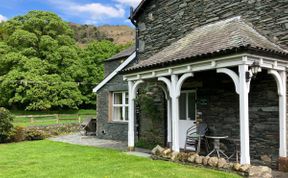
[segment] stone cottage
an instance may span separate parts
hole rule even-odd
[[[105,138],[128,140],[128,148],[132,150],[135,146],[135,140],[138,140],[136,116],[139,115],[135,102],[139,89],[143,88],[149,83],[155,83],[160,88],[166,100],[163,105],[165,114],[165,131],[163,136],[174,151],[180,151],[184,146],[186,130],[195,124],[197,113],[202,112],[201,121],[207,123],[209,130],[209,135],[226,136],[240,139],[240,160],[241,164],[261,163],[261,157],[269,158],[269,164],[274,165],[279,157],[287,157],[287,132],[286,107],[287,79],[286,72],[288,64],[288,1],[281,0],[174,0],[143,0],[140,4],[131,14],[130,18],[137,28],[136,51],[129,50],[106,61],[105,66],[106,78],[94,90],[98,95],[98,137]]]

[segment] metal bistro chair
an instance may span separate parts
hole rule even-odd
[[[197,125],[194,125],[188,129],[187,129],[186,133],[185,148],[184,147],[185,151],[186,151],[188,147],[193,147],[195,152],[199,153],[201,148],[201,144],[204,143],[205,145],[206,151],[208,154],[208,149],[209,147],[207,139],[205,137],[207,130],[208,132],[207,124],[205,123],[201,123]],[[204,142],[201,141],[203,140]]]
[[[80,134],[84,136],[85,134],[85,136],[90,135],[96,135],[96,119],[94,118],[88,118],[84,120],[80,125]]]

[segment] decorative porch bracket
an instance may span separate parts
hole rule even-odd
[[[250,153],[249,132],[249,105],[248,96],[250,89],[250,79],[247,83],[246,77],[246,73],[249,72],[248,67],[248,65],[240,65],[238,66],[239,76],[233,71],[229,69],[225,68],[217,69],[217,73],[222,73],[226,74],[231,77],[234,83],[236,92],[239,96],[240,107],[239,111],[240,121],[240,141],[241,143],[240,148],[241,152],[241,156],[240,160],[241,164],[250,164]]]
[[[287,144],[286,131],[287,133],[286,126],[286,102],[286,93],[287,89],[286,82],[286,71],[283,71],[279,72],[275,70],[268,70],[268,74],[271,74],[274,78],[276,81],[278,90],[279,100],[279,120],[280,136],[280,140],[279,156],[282,157],[287,157]]]
[[[134,150],[135,140],[134,126],[135,118],[135,99],[137,94],[137,90],[138,90],[140,84],[144,83],[144,81],[142,80],[140,80],[135,82],[131,81],[128,81],[128,85],[129,101],[128,119],[128,149],[129,151],[133,151]]]
[[[165,77],[160,77],[159,76],[158,81],[161,81],[165,83],[168,89],[171,100],[172,101],[171,106],[172,126],[172,150],[178,152],[180,151],[179,140],[179,99],[181,92],[181,88],[183,84],[186,79],[193,76],[193,73],[184,73],[179,79],[177,75],[174,75],[176,74],[171,75],[171,80]]]

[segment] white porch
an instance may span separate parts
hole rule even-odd
[[[255,62],[259,63],[260,67],[268,71],[275,79],[278,87],[279,103],[279,157],[287,157],[287,131],[286,126],[287,122],[286,117],[286,71],[287,61],[274,58],[270,58],[261,56],[246,54],[237,55],[185,64],[171,67],[162,68],[125,75],[124,79],[128,81],[129,89],[129,115],[128,138],[128,146],[131,151],[134,147],[135,138],[134,128],[135,130],[135,99],[139,88],[144,81],[148,79],[156,79],[166,85],[165,92],[166,90],[167,106],[167,133],[167,142],[172,142],[172,150],[180,152],[179,123],[179,99],[181,92],[182,85],[188,78],[193,77],[195,73],[213,70],[228,75],[233,80],[235,87],[235,91],[239,96],[239,115],[241,150],[240,148],[241,156],[240,160],[241,164],[250,164],[250,151],[249,128],[249,96],[251,79],[250,78],[250,66]],[[237,67],[238,73],[230,69]]]

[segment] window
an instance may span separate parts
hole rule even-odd
[[[112,121],[127,122],[128,120],[128,92],[115,92],[113,93],[112,114]]]
[[[196,92],[194,91],[181,91],[181,94],[179,100],[179,119],[182,120],[195,120],[196,116]]]

